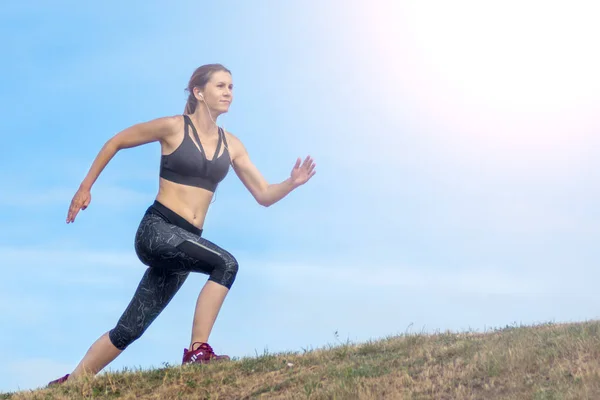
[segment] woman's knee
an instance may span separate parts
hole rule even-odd
[[[222,285],[230,289],[235,281],[238,271],[239,265],[236,259],[228,253],[224,255],[223,260],[213,271],[210,276],[209,280],[213,281]]]
[[[120,325],[117,325],[116,327],[109,331],[109,338],[112,344],[118,349],[122,351],[124,350],[131,344],[142,336],[144,331],[142,330],[136,330],[126,329]]]

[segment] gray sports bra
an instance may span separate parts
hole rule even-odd
[[[184,138],[180,145],[175,151],[168,155],[162,155],[160,169],[160,177],[173,182],[186,185],[198,187],[214,192],[219,182],[223,180],[228,173],[230,162],[230,157],[224,132],[219,126],[218,133],[219,137],[215,153],[211,160],[207,159],[206,154],[199,139],[197,131],[188,115],[183,115],[184,119]],[[194,137],[200,148],[200,152],[189,136],[189,126],[191,126]],[[223,142],[225,147],[224,153],[219,156],[219,153]]]

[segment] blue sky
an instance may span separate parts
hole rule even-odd
[[[70,200],[102,145],[118,131],[136,123],[184,111],[186,83],[196,66],[220,61],[233,71],[235,103],[218,122],[242,140],[259,170],[273,184],[287,178],[296,158],[311,154],[317,162],[317,175],[308,183],[271,208],[259,207],[233,173],[221,184],[205,225],[204,236],[235,254],[241,269],[209,339],[216,351],[238,357],[319,347],[341,340],[363,341],[408,331],[479,330],[516,323],[579,321],[597,318],[600,298],[596,289],[600,214],[598,108],[600,101],[599,58],[592,49],[599,7],[583,0],[556,7],[532,0],[483,6],[480,2],[380,1],[224,2],[207,5],[196,2],[110,2],[88,5],[72,1],[26,1],[5,6],[0,10],[3,62],[0,66],[0,132],[5,148],[0,161],[0,207],[0,254],[4,276],[0,283],[0,392],[37,388],[73,369],[95,339],[113,327],[128,303],[145,269],[133,252],[133,235],[158,186],[159,145],[153,144],[119,152],[92,188],[92,203],[71,226],[64,223]],[[107,370],[179,364],[183,348],[188,345],[195,300],[207,277],[194,274],[142,338],[130,346]]]

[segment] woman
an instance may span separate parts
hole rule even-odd
[[[162,153],[160,169],[159,190],[154,203],[147,210],[135,235],[135,251],[142,263],[148,266],[130,303],[114,328],[102,335],[90,348],[74,371],[50,383],[57,384],[87,373],[95,375],[111,362],[134,341],[139,338],[175,295],[191,271],[209,275],[208,281],[200,292],[196,305],[189,349],[184,349],[183,363],[204,363],[216,360],[228,360],[228,356],[216,355],[207,342],[221,306],[236,277],[238,263],[230,253],[201,237],[203,224],[216,187],[227,175],[230,163],[237,175],[260,205],[269,206],[283,198],[294,189],[307,182],[315,173],[315,165],[310,155],[303,162],[298,158],[288,179],[278,184],[268,184],[251,161],[245,148],[239,139],[217,126],[216,119],[228,110],[232,101],[232,79],[230,71],[220,64],[200,66],[192,75],[187,88],[189,95],[183,115],[161,118],[132,126],[118,133],[104,145],[72,200],[66,222],[73,223],[80,210],[85,210],[91,202],[91,187],[107,164],[119,150],[156,141],[160,141]]]

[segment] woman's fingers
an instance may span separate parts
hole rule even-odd
[[[303,168],[309,169],[310,167],[313,163],[313,159],[309,156],[307,156],[304,161],[302,165]]]
[[[77,215],[80,210],[85,210],[88,206],[91,200],[91,196],[87,193],[83,193],[77,192],[71,202],[68,213],[66,223],[74,222]]]

